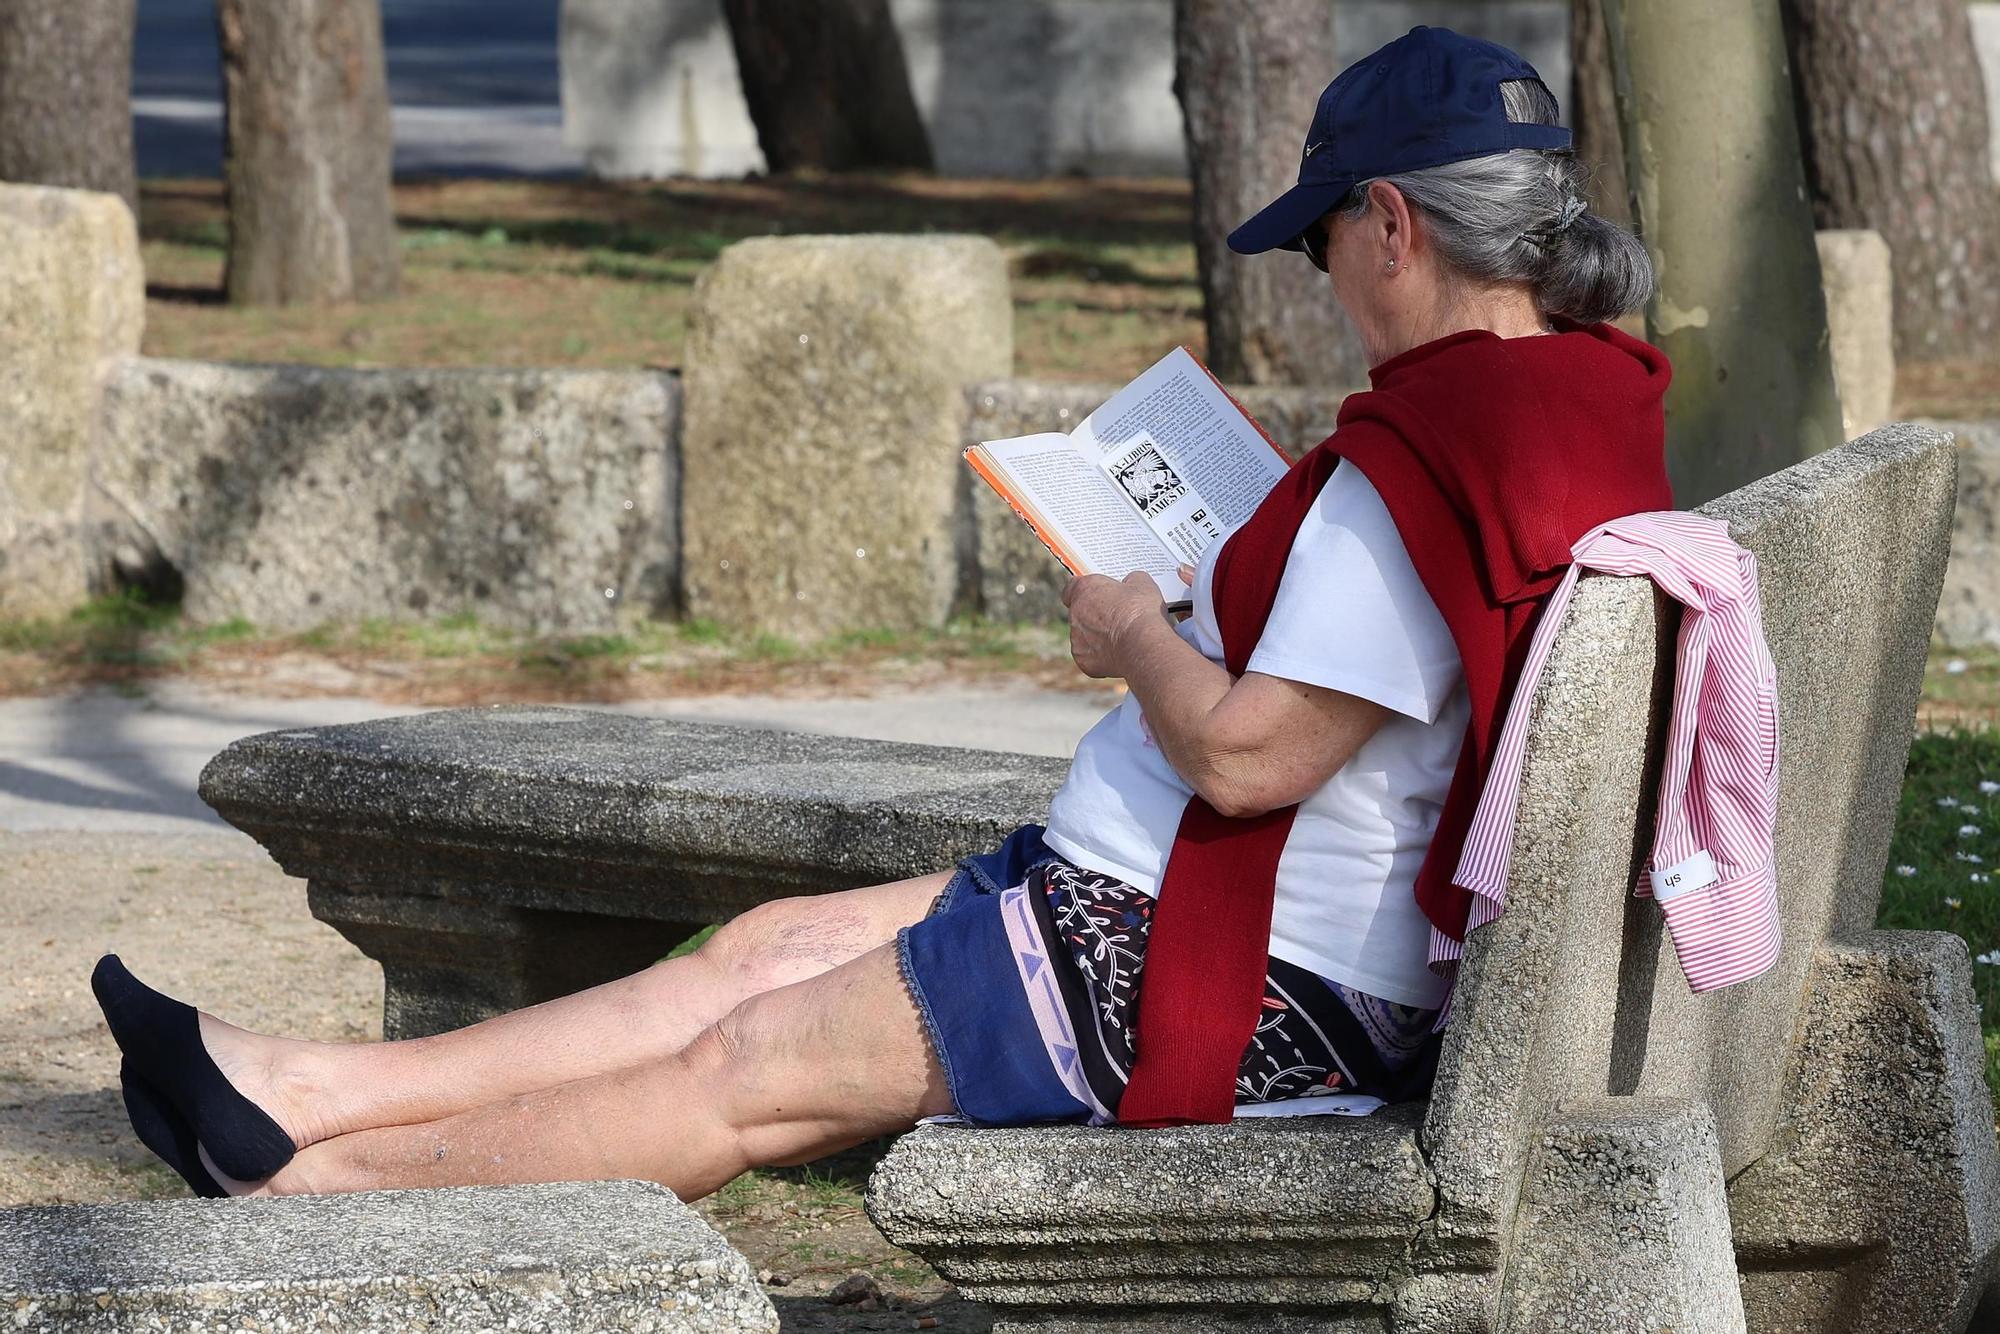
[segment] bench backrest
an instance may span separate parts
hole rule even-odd
[[[1759,979],[1698,996],[1690,994],[1654,904],[1629,892],[1652,843],[1652,796],[1671,691],[1677,607],[1645,579],[1585,576],[1559,634],[1533,706],[1506,914],[1470,938],[1424,1136],[1448,1204],[1466,1223],[1511,1218],[1523,1155],[1555,1106],[1568,1098],[1630,1094],[1691,1096],[1711,1107],[1731,1174],[1769,1148],[1813,952],[1823,940],[1872,928],[1944,565],[1955,491],[1956,449],[1946,434],[1894,424],[1711,502],[1701,512],[1723,520],[1758,560],[1766,636],[1777,667],[1780,699],[1780,802],[1776,857],[1786,945],[1776,967]]]

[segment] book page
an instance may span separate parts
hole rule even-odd
[[[1290,463],[1229,398],[1185,348],[1177,348],[1112,397],[1077,428],[1072,437],[1086,456],[1094,456],[1165,541],[1192,560],[1209,544],[1239,527],[1290,468]],[[1173,492],[1163,507],[1158,501]],[[1162,473],[1173,480],[1162,484]]]
[[[1161,543],[1101,468],[1094,467],[1066,436],[1050,434],[986,442],[979,449],[1019,491],[1018,497],[1001,494],[1019,509],[1018,499],[1027,501],[1034,514],[1023,514],[1039,528],[1046,524],[1045,541],[1074,573],[1102,573],[1118,579],[1138,569],[1152,574],[1168,601],[1186,598],[1187,590],[1175,570],[1180,558]]]

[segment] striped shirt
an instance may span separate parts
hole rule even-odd
[[[1496,919],[1504,909],[1524,751],[1533,695],[1579,575],[1585,569],[1623,576],[1644,575],[1684,607],[1677,646],[1673,701],[1660,780],[1652,854],[1634,892],[1658,901],[1690,990],[1699,993],[1756,977],[1773,966],[1782,943],[1773,865],[1777,786],[1776,672],[1763,633],[1755,556],[1732,541],[1723,523],[1687,512],[1653,512],[1617,518],[1588,531],[1572,549],[1573,560],[1540,618],[1454,878],[1474,895],[1466,931]],[[1429,953],[1432,969],[1452,976],[1462,945],[1434,929]]]

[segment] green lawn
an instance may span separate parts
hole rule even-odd
[[[1878,924],[1883,928],[1945,930],[1961,936],[1974,956],[1974,980],[1981,1007],[1989,1086],[2000,1090],[2000,732],[1981,727],[1920,734],[1912,747],[1896,830],[1891,845]]]
[[[152,180],[142,183],[140,217],[148,300],[143,352],[153,356],[351,366],[678,367],[694,282],[724,246],[746,237],[786,233],[969,232],[992,237],[1008,259],[1014,303],[1017,370],[1025,376],[1120,381],[1180,343],[1202,351],[1204,336],[1185,181],[965,181],[910,175],[653,182],[412,180],[394,187],[404,286],[389,300],[324,307],[233,307],[221,299],[228,222],[219,181]]]

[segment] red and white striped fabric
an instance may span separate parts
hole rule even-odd
[[[1690,990],[1699,993],[1756,977],[1773,966],[1782,943],[1773,862],[1778,774],[1775,668],[1763,634],[1756,562],[1717,521],[1687,512],[1651,512],[1622,517],[1593,528],[1572,548],[1573,563],[1552,595],[1539,621],[1453,881],[1474,893],[1467,931],[1498,918],[1504,907],[1527,727],[1538,681],[1581,571],[1647,576],[1684,607],[1678,640],[1673,702],[1659,787],[1653,852],[1634,893],[1658,900]],[[1434,970],[1454,974],[1461,944],[1434,929],[1429,959]]]

